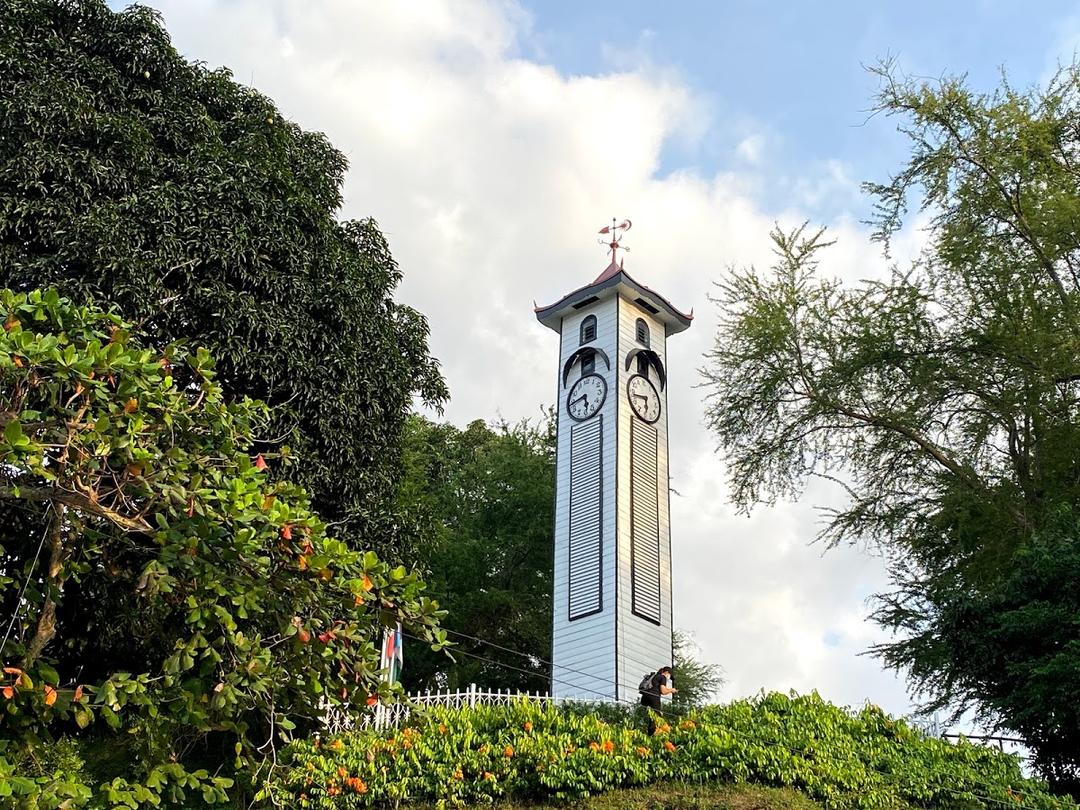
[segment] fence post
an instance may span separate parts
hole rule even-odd
[[[468,704],[470,708],[475,707],[476,695],[476,683],[471,683],[469,687],[468,694]]]

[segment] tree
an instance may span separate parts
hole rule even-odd
[[[911,144],[911,158],[890,182],[866,187],[878,198],[876,237],[888,248],[914,195],[928,220],[926,249],[912,267],[895,267],[890,278],[850,286],[819,277],[816,265],[827,244],[821,232],[774,231],[777,263],[768,274],[734,269],[718,288],[722,322],[704,374],[710,393],[707,418],[728,461],[735,501],[746,510],[757,502],[798,495],[810,476],[828,477],[846,489],[848,502],[832,513],[823,534],[829,544],[860,541],[883,550],[891,562],[895,591],[884,596],[874,617],[900,637],[875,649],[888,664],[908,671],[927,708],[973,708],[999,727],[1017,731],[1054,725],[1061,709],[1052,690],[1033,690],[1023,713],[970,672],[986,663],[973,661],[957,627],[943,640],[950,600],[1016,598],[1008,579],[1042,530],[1080,502],[1080,428],[1078,424],[1080,253],[1080,129],[1080,67],[1065,68],[1044,89],[1021,93],[1005,84],[991,95],[974,93],[960,78],[925,84],[905,79],[884,65],[878,111],[900,117]],[[1039,737],[1028,737],[1038,754],[1057,759],[1048,776],[1080,765],[1076,756],[1045,748]],[[1033,669],[1009,685],[1015,698],[1032,686]],[[1080,639],[1080,627],[1073,622],[1063,632]]]
[[[685,631],[675,630],[673,636],[674,658],[673,666],[674,681],[678,691],[672,697],[673,707],[678,710],[699,708],[714,700],[718,691],[725,682],[722,669],[719,665],[702,662],[699,658],[701,651],[691,635]]]
[[[463,430],[449,424],[436,424],[417,416],[410,419],[405,446],[406,473],[399,498],[401,511],[428,528],[435,541],[421,550],[419,561],[432,594],[447,613],[443,625],[457,646],[452,661],[444,654],[434,654],[422,645],[407,646],[404,678],[409,688],[462,687],[474,682],[486,687],[546,691],[550,680],[552,552],[554,487],[554,426],[550,416],[543,425],[472,422]]]
[[[426,320],[392,298],[402,275],[373,220],[338,222],[346,160],[326,139],[285,119],[268,98],[233,81],[227,70],[211,70],[180,58],[155,12],[141,5],[113,13],[103,0],[5,0],[0,18],[0,285],[23,291],[52,285],[78,302],[92,298],[115,305],[126,319],[137,323],[148,346],[188,339],[216,357],[219,384],[229,401],[253,397],[271,405],[271,421],[257,439],[267,453],[287,441],[297,459],[287,475],[310,491],[314,508],[355,546],[385,551],[389,559],[409,559],[418,534],[389,511],[397,485],[401,429],[415,397],[436,406],[448,397],[436,363],[428,354]]]
[[[1001,582],[992,589],[933,594],[937,618],[934,637],[919,638],[910,666],[916,678],[933,681],[942,677],[934,668],[935,661],[955,658],[962,662],[948,668],[949,676],[957,681],[955,689],[975,693],[1033,746],[1034,764],[1058,786],[1080,796],[1080,783],[1074,766],[1080,746],[1080,714],[1075,697],[1080,691],[1080,635],[1077,631],[1080,603],[1080,521],[1066,512],[1015,556]]]
[[[90,786],[62,778],[13,776],[12,762],[48,747],[57,733],[80,729],[101,749],[121,750],[100,778],[99,800],[108,806],[224,800],[234,775],[255,789],[276,745],[321,716],[320,701],[360,703],[392,696],[378,678],[380,628],[404,620],[412,633],[439,645],[438,612],[417,576],[331,538],[298,486],[268,477],[266,458],[252,451],[253,436],[266,425],[267,408],[257,401],[226,401],[208,352],[171,344],[160,350],[143,347],[128,324],[115,315],[74,303],[51,290],[26,294],[0,290],[0,497],[23,521],[0,550],[0,603],[6,631],[0,646],[3,675],[0,709],[0,795],[36,794],[44,807],[88,799]],[[96,612],[79,608],[86,601],[100,603]]]

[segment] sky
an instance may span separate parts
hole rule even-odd
[[[973,87],[991,89],[1004,69],[1015,87],[1042,82],[1080,46],[1080,15],[1074,3],[1046,1],[1033,6],[1011,2],[809,3],[449,0],[149,0],[161,13],[177,47],[187,58],[230,68],[238,81],[257,87],[303,128],[322,131],[350,159],[342,217],[377,219],[405,275],[397,297],[429,317],[432,352],[441,362],[452,396],[444,417],[460,426],[476,418],[536,419],[556,395],[558,337],[535,321],[532,310],[592,280],[608,263],[595,232],[614,217],[631,219],[626,271],[696,317],[692,328],[669,341],[669,373],[675,625],[693,634],[704,660],[722,665],[727,679],[721,699],[773,689],[817,690],[829,700],[854,707],[868,701],[900,714],[913,706],[902,679],[864,652],[886,636],[867,620],[870,596],[888,587],[881,559],[859,547],[825,550],[814,542],[822,509],[842,496],[824,484],[812,485],[795,501],[762,506],[738,515],[729,502],[725,465],[703,423],[704,397],[699,370],[716,332],[717,312],[707,296],[729,268],[770,265],[769,230],[806,221],[827,226],[838,243],[824,256],[822,272],[853,283],[888,269],[864,224],[871,206],[859,183],[886,180],[906,155],[896,120],[870,113],[877,82],[866,68],[888,57],[912,76],[967,74]],[[923,237],[916,218],[899,240],[895,261],[916,256]]]

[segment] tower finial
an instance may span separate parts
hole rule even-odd
[[[630,229],[632,225],[631,221],[627,219],[617,223],[617,219],[613,217],[611,226],[606,226],[599,230],[599,234],[609,237],[610,241],[605,241],[605,239],[599,239],[598,242],[607,246],[611,251],[611,260],[613,264],[617,264],[617,251],[621,249],[627,252],[629,248],[620,244],[625,232]]]

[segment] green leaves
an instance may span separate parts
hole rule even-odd
[[[988,748],[934,739],[869,705],[853,713],[828,704],[815,694],[802,696],[770,693],[693,713],[677,721],[659,723],[656,735],[645,735],[643,719],[627,709],[609,723],[586,708],[557,708],[523,700],[507,706],[480,706],[470,709],[429,708],[406,728],[352,733],[331,740],[294,742],[283,754],[287,768],[275,778],[268,793],[283,805],[306,801],[312,807],[378,807],[398,798],[417,803],[484,804],[501,798],[558,801],[579,800],[615,788],[664,782],[747,782],[796,788],[830,809],[918,806],[995,808],[1015,806],[1036,810],[1074,810],[1075,802],[1050,796],[1042,783],[1023,777],[1017,759]]]
[[[844,285],[818,272],[826,243],[804,227],[772,233],[777,260],[770,270],[733,269],[718,287],[721,324],[703,374],[709,391],[707,419],[725,455],[736,503],[744,509],[779,498],[797,498],[813,477],[838,483],[844,499],[831,514],[822,536],[830,544],[849,542],[877,547],[888,553],[895,592],[882,595],[875,619],[898,634],[897,641],[877,648],[888,664],[909,671],[914,692],[926,695],[931,706],[978,710],[992,723],[1013,730],[1053,725],[1059,705],[1044,701],[1039,722],[1016,710],[1028,685],[1014,680],[1016,703],[1002,699],[997,687],[972,674],[972,663],[986,659],[974,635],[942,643],[945,616],[955,598],[995,592],[1008,578],[1023,553],[1060,513],[1080,505],[1080,218],[1080,175],[1074,157],[1080,145],[1075,122],[1080,110],[1080,65],[1065,66],[1045,87],[1021,93],[1004,83],[993,93],[979,95],[954,76],[931,83],[906,78],[888,64],[876,71],[882,81],[879,110],[898,119],[912,151],[891,182],[867,187],[877,198],[877,236],[888,246],[910,204],[926,214],[926,249],[908,266],[894,266],[886,277]],[[1079,767],[1074,757],[1044,772],[1075,786]],[[1080,644],[1080,628],[1073,628],[1070,640]],[[1028,738],[1038,748],[1047,734]]]
[[[169,741],[224,734],[240,746],[241,769],[260,759],[256,745],[272,734],[286,742],[299,722],[319,716],[322,702],[360,701],[377,687],[378,641],[385,623],[403,621],[411,633],[444,645],[446,637],[435,633],[441,613],[415,574],[327,536],[325,524],[311,511],[303,489],[272,479],[250,461],[253,431],[266,423],[266,408],[256,401],[226,402],[209,356],[169,345],[165,353],[190,382],[175,387],[124,322],[56,295],[0,293],[0,315],[16,312],[34,326],[0,332],[0,358],[17,347],[25,362],[0,376],[1,410],[20,416],[5,423],[1,450],[8,484],[0,499],[18,502],[39,521],[32,533],[46,536],[37,571],[30,555],[24,575],[41,585],[27,588],[15,631],[4,647],[7,678],[0,730],[30,748],[46,745],[53,729],[67,727],[123,732],[132,764],[102,789],[110,804],[151,804],[186,796],[219,801],[225,783],[186,769],[163,771],[156,784],[138,779],[176,758]],[[67,606],[80,598],[100,602],[101,621],[87,629]],[[23,579],[0,581],[2,591],[19,590]]]
[[[420,541],[418,531],[393,512],[402,426],[415,396],[436,407],[448,397],[437,363],[427,352],[428,326],[423,316],[394,299],[402,274],[374,221],[338,221],[346,159],[321,134],[308,132],[283,118],[270,100],[218,70],[187,62],[177,53],[155,12],[138,6],[114,13],[103,0],[14,0],[7,2],[0,37],[0,120],[5,121],[0,146],[5,181],[0,200],[0,286],[18,289],[53,287],[79,302],[90,295],[142,326],[155,350],[179,340],[201,348],[189,364],[199,377],[204,356],[214,355],[228,401],[252,397],[276,407],[262,437],[288,437],[302,462],[276,474],[306,487],[316,507],[355,547],[376,548],[401,563]],[[43,300],[44,311],[15,312],[16,320],[42,322],[53,301]],[[121,353],[124,334],[109,335]],[[277,452],[269,441],[254,450]]]

